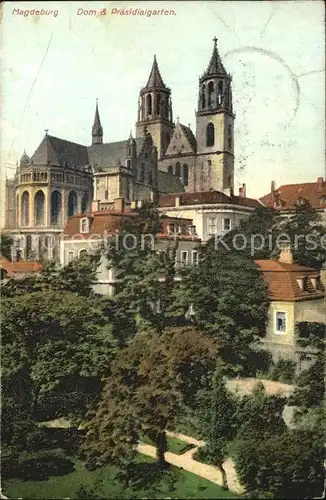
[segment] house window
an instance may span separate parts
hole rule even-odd
[[[280,333],[284,333],[286,330],[286,313],[284,312],[276,312],[276,331]]]
[[[72,261],[74,258],[74,252],[68,252],[68,263],[72,262]]]
[[[183,182],[184,186],[188,186],[189,180],[189,171],[188,166],[189,165],[185,164],[183,166]]]
[[[181,264],[183,265],[187,265],[188,263],[188,251],[181,251]]]
[[[217,218],[215,217],[209,217],[208,220],[208,234],[216,234],[217,230]]]
[[[178,231],[177,225],[174,223],[172,223],[168,225],[168,232],[169,234],[173,233],[171,234],[176,234]]]
[[[192,252],[192,264],[194,265],[198,265],[198,252],[194,250]]]
[[[223,221],[223,231],[229,231],[231,228],[231,219],[229,218],[224,218]]]
[[[195,235],[196,233],[196,226],[194,225],[190,225],[189,227],[188,225],[188,230],[189,234]]]
[[[88,219],[86,218],[82,218],[80,222],[80,233],[88,233],[89,231],[89,226]]]
[[[215,132],[213,123],[210,122],[207,126],[206,131],[206,146],[209,147],[214,146],[215,138]]]
[[[159,299],[155,301],[150,301],[149,304],[150,307],[154,313],[161,313],[162,311],[162,309],[161,300]]]

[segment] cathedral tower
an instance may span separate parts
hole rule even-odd
[[[234,181],[234,118],[232,103],[231,76],[226,72],[217,49],[217,40],[215,36],[213,51],[208,67],[199,80],[198,109],[196,115],[197,162],[195,175],[196,179],[195,190],[203,190],[202,181],[205,178],[205,189],[212,189],[221,191],[232,192]]]
[[[96,107],[94,121],[92,129],[92,145],[97,144],[102,144],[103,142],[103,129],[101,125],[98,108],[98,101],[96,98]]]
[[[156,56],[154,56],[154,60],[148,81],[146,86],[140,91],[138,113],[138,119],[136,125],[136,138],[143,137],[144,126],[152,136],[155,145],[158,151],[158,157],[161,158],[166,151],[170,141],[174,127],[172,114],[171,91],[163,82],[157,63]]]

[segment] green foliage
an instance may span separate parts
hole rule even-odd
[[[286,427],[282,415],[284,407],[286,403],[286,398],[281,397],[274,395],[270,396],[266,395],[263,384],[258,382],[253,393],[242,397],[238,402],[236,415],[237,427],[237,439],[243,440],[255,438],[256,439],[262,439],[268,436],[272,436],[284,432]]]
[[[97,467],[107,463],[119,463],[125,456],[127,461],[133,457],[133,445],[139,441],[141,434],[145,434],[155,443],[159,461],[164,465],[164,454],[167,449],[165,429],[173,427],[182,413],[190,394],[198,391],[215,364],[218,351],[213,342],[192,328],[167,329],[162,335],[140,332],[126,348],[120,350],[112,365],[112,369],[103,392],[102,400],[90,423],[83,454],[88,462]]]
[[[0,236],[0,255],[5,257],[6,258],[10,261],[11,261],[11,249],[13,244],[13,240],[11,236],[3,233],[1,233]]]
[[[114,241],[110,244],[106,255],[111,267],[115,269],[116,278],[120,280],[118,291],[114,299],[116,306],[117,328],[124,330],[123,339],[132,338],[138,330],[149,328],[161,332],[169,323],[169,311],[172,301],[172,290],[174,286],[176,244],[172,241],[165,249],[157,238],[157,234],[161,229],[161,217],[157,210],[150,205],[145,205],[139,212],[138,216],[126,220]],[[161,277],[165,277],[165,281],[158,281]],[[160,300],[160,311],[156,308]]]
[[[320,214],[307,202],[303,204],[295,206],[293,215],[286,217],[282,216],[274,209],[263,207],[259,207],[253,212],[249,218],[241,223],[240,227],[229,232],[223,237],[223,241],[234,253],[243,255],[248,258],[261,259],[277,259],[282,244],[291,245],[293,252],[294,262],[303,265],[319,268],[326,259],[326,252],[322,244],[322,239],[326,232],[321,220]],[[233,244],[233,238],[240,233],[243,235],[244,239],[247,243],[243,249],[237,250]],[[225,249],[221,242],[219,246],[221,250]]]
[[[97,270],[100,257],[100,251],[93,254],[85,254],[74,260],[64,267],[58,267],[54,261],[46,262],[41,272],[21,279],[10,279],[2,288],[2,297],[15,297],[22,294],[48,290],[48,291],[65,292],[69,291],[84,297],[93,296],[92,286],[97,280]]]
[[[301,407],[301,411],[305,412],[310,408],[318,407],[322,404],[325,393],[325,370],[324,355],[322,354],[313,365],[299,374],[296,380],[296,387],[294,393],[289,399],[289,404]]]
[[[262,438],[258,436],[254,439],[250,439],[240,442],[237,448],[235,463],[237,473],[240,480],[246,489],[246,494],[252,498],[285,498],[290,499],[319,497],[323,490],[323,480],[324,476],[323,463],[324,454],[323,443],[315,439],[312,433],[300,431],[293,431]]]
[[[229,253],[218,252],[208,244],[199,250],[199,264],[185,269],[182,273],[182,280],[174,294],[174,316],[185,316],[190,304],[192,304],[195,313],[192,319],[193,323],[202,331],[206,332],[214,338],[220,347],[221,355],[226,363],[226,373],[246,373],[254,358],[253,353],[257,357],[259,353],[253,351],[252,345],[265,334],[265,328],[269,301],[267,293],[267,288],[260,272],[254,263],[241,255]]]
[[[272,380],[279,381],[283,383],[292,384],[295,378],[296,362],[291,360],[283,359],[279,359],[271,368],[267,378]]]

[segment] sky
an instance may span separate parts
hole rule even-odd
[[[325,173],[325,58],[324,5],[322,1],[243,1],[93,2],[2,2],[0,69],[1,92],[0,147],[2,187],[5,175],[12,177],[19,159],[25,150],[31,156],[48,130],[51,135],[87,145],[91,143],[91,131],[97,97],[105,142],[127,139],[131,130],[134,135],[139,90],[146,84],[155,53],[164,83],[172,89],[173,115],[195,132],[195,115],[198,91],[198,79],[207,66],[212,52],[214,35],[218,38],[218,48],[225,67],[232,76],[235,119],[235,190],[244,182],[247,186],[247,196],[259,197],[269,192],[272,179],[279,185],[287,183],[313,182]],[[171,12],[167,15],[139,15],[144,9]],[[138,9],[138,15],[120,15],[123,9]],[[41,15],[31,15],[34,9],[54,12]],[[96,15],[86,14],[91,9],[96,10]]]

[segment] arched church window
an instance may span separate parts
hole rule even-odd
[[[210,122],[207,126],[206,131],[206,146],[209,147],[214,145],[215,139],[215,131],[213,123]]]
[[[176,165],[175,171],[175,175],[178,177],[181,177],[181,167],[180,162],[177,162]]]
[[[170,135],[168,132],[166,135],[166,147],[168,147],[170,142]]]
[[[148,94],[146,100],[147,98],[147,115],[151,115],[152,113],[152,98],[151,94]]]
[[[218,86],[218,92],[221,96],[223,93],[223,82],[221,81],[219,81]]]
[[[51,224],[57,224],[60,222],[60,218],[62,205],[62,200],[61,193],[56,190],[52,192],[51,197]]]
[[[26,191],[25,191],[22,196],[21,209],[21,224],[24,225],[28,225],[29,223],[29,193]]]
[[[31,257],[32,249],[32,237],[31,235],[27,235],[26,238],[26,259],[29,259]]]
[[[201,91],[201,105],[203,110],[206,106],[206,98],[205,94],[206,88],[205,90],[205,85],[203,85]]]
[[[171,165],[169,166],[168,167],[168,172],[169,174],[173,174],[173,166]]]
[[[189,178],[189,171],[188,166],[189,165],[185,164],[183,166],[183,182],[184,186],[188,186]]]
[[[156,114],[160,116],[161,112],[161,94],[158,94],[156,100]]]
[[[84,213],[88,210],[89,200],[88,194],[89,193],[85,192],[82,198],[81,205],[81,212]]]
[[[72,216],[73,215],[77,212],[77,195],[75,191],[71,191],[69,194],[68,199],[68,217]]]
[[[211,82],[209,82],[208,87],[208,106],[211,106],[212,104],[212,98],[214,90],[214,84],[211,80]]]
[[[35,195],[34,202],[35,225],[43,225],[44,223],[44,217],[45,197],[43,191],[38,191]]]

